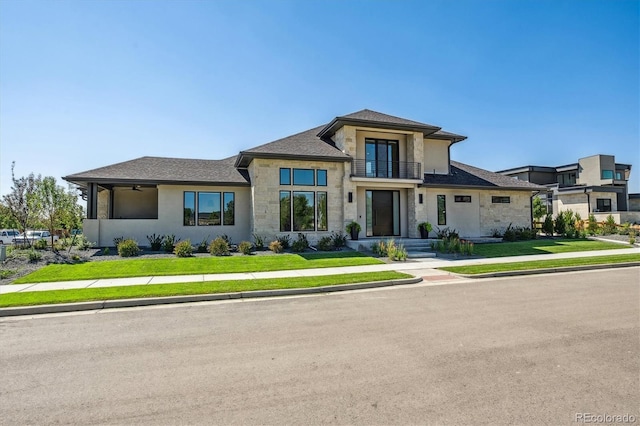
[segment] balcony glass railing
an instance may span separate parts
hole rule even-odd
[[[421,163],[415,162],[387,161],[372,161],[357,159],[352,162],[352,171],[351,175],[355,177],[378,178],[405,179],[422,179],[421,170]]]

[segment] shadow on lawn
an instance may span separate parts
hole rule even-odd
[[[367,257],[370,257],[363,253],[355,251],[337,251],[333,252],[313,253],[299,253],[298,255],[306,260],[315,260],[325,259],[344,258]]]

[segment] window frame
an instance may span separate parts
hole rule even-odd
[[[472,201],[472,197],[469,195],[454,195],[454,202],[457,203],[471,203]]]
[[[440,225],[446,225],[446,195],[441,194],[437,194],[437,224]]]
[[[315,177],[315,170],[313,169],[294,168],[292,172],[292,184],[295,186],[316,186]],[[298,183],[296,177],[296,171],[301,172],[311,172],[311,175],[312,183]],[[301,176],[297,178],[299,179],[303,178]]]
[[[279,171],[279,184],[285,186],[290,186],[292,181],[292,176],[291,169],[289,168],[280,168]],[[285,182],[283,182],[283,172],[286,172],[286,177]]]
[[[612,200],[609,198],[596,198],[596,208],[598,212],[611,212],[612,210]],[[606,206],[605,201],[608,202]]]
[[[183,191],[183,226],[235,226],[235,191]],[[200,223],[200,195],[217,195],[219,198],[220,211],[219,223],[203,224]],[[193,220],[192,224],[187,223],[185,212],[187,207],[186,198],[188,194],[192,194],[193,198],[193,211],[192,216]],[[233,201],[233,209],[230,222],[225,215],[226,207],[228,197],[232,197],[230,201]],[[217,211],[212,211],[211,214],[212,215]]]
[[[492,196],[492,201],[491,199],[492,204],[510,204],[510,202],[511,196]]]
[[[196,226],[197,222],[197,191],[183,191],[183,226]],[[191,194],[193,198],[192,203],[193,201],[193,206],[191,214],[192,218],[192,223],[187,223],[186,208],[187,210],[186,204],[186,200],[187,194]]]

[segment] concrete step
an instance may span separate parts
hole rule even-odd
[[[428,258],[432,258],[436,257],[436,252],[422,251],[408,251],[407,256],[407,258],[414,259]]]

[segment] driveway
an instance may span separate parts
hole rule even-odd
[[[570,424],[578,413],[638,416],[640,395],[639,268],[619,269],[476,281],[437,286],[423,285],[308,297],[167,306],[0,320],[2,379],[0,383],[1,424],[284,424],[406,424],[410,423],[467,424]]]

